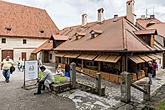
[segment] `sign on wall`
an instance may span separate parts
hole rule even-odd
[[[25,81],[32,80],[34,80],[38,78],[38,61],[37,60],[33,60],[31,61],[25,61],[25,74],[24,78],[25,76]]]

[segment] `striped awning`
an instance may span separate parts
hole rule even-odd
[[[116,63],[121,57],[122,56],[110,55],[100,55],[93,61],[100,61],[105,62]]]
[[[76,58],[81,54],[65,54],[64,57],[69,58]]]
[[[107,59],[109,55],[100,55],[96,58],[95,59],[94,61],[105,61]]]
[[[130,56],[129,59],[130,59],[137,64],[146,62],[138,56]]]
[[[78,59],[89,60],[94,60],[95,59],[97,55],[85,54],[81,54],[78,58]]]
[[[153,59],[145,55],[139,55],[140,58],[147,62],[154,60]]]
[[[162,59],[162,56],[154,54],[153,55],[159,59]]]
[[[55,56],[58,57],[64,57],[65,54],[63,53],[55,53]]]
[[[146,55],[154,60],[158,59],[160,58],[157,58],[154,54],[148,54],[150,55]]]
[[[113,55],[112,57],[111,55],[109,56],[108,57],[104,62],[116,63],[121,57],[122,56],[117,56]]]

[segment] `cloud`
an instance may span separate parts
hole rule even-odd
[[[4,0],[7,1],[12,2],[20,4],[27,5],[40,8],[47,10],[48,13],[51,17],[57,26],[61,29],[67,26],[81,24],[81,14],[86,13],[88,14],[88,21],[93,21],[97,19],[97,9],[101,7],[103,7],[105,10],[105,18],[111,18],[114,16],[113,15],[117,14],[120,16],[126,15],[126,8],[125,3],[126,5],[126,0]],[[153,14],[153,12],[157,15],[155,16],[162,20],[165,21],[165,12],[162,10],[165,10],[165,1],[163,0],[153,0],[151,3],[151,0],[135,0],[135,13],[139,18],[143,13],[143,16],[146,12],[146,9],[148,9],[148,14]]]

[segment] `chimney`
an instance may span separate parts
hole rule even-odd
[[[118,15],[114,15],[114,17],[113,22],[117,22],[118,20]]]
[[[145,19],[145,15],[141,15],[141,19]]]
[[[103,22],[104,18],[103,11],[104,13],[104,9],[103,8],[99,8],[101,9],[98,9],[98,22],[101,22],[99,23]]]
[[[153,19],[155,18],[155,15],[150,15],[150,18]]]
[[[127,0],[126,4],[127,10],[126,8],[127,15],[126,16],[128,20],[134,24],[136,23],[136,18],[135,17],[136,15],[134,13],[134,5],[135,1],[133,0]]]
[[[82,14],[82,26],[85,26],[87,23],[87,14]]]
[[[117,19],[118,17],[118,15],[114,15],[114,19]]]

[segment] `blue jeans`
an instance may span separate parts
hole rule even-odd
[[[152,73],[148,73],[149,80],[149,84],[152,84]]]
[[[10,69],[5,70],[4,68],[3,72],[3,76],[4,76],[6,80],[9,80],[10,76]]]

